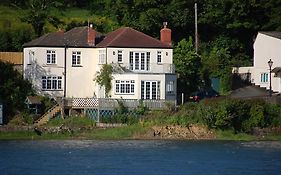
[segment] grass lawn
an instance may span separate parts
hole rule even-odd
[[[44,134],[44,133],[40,136],[35,133],[35,132],[31,131],[27,131],[7,132],[0,132],[0,140],[30,140],[37,139],[35,140],[46,139],[52,139],[56,140],[65,139],[103,139],[107,140],[126,139],[133,139],[135,134],[136,135],[144,133],[145,133],[146,129],[147,128],[143,127],[139,124],[135,124],[135,125],[126,126],[118,128],[109,128],[105,129],[101,128],[95,128],[95,129],[79,131],[72,133],[64,132],[66,133],[48,133]]]

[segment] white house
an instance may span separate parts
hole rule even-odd
[[[53,97],[80,98],[105,98],[104,88],[100,87],[94,80],[98,72],[101,68],[103,64],[112,64],[114,69],[120,70],[113,73],[112,88],[110,94],[110,98],[136,99],[151,99],[176,100],[176,78],[175,69],[173,63],[173,50],[171,44],[171,30],[165,26],[161,31],[161,39],[159,40],[128,27],[122,27],[104,36],[94,30],[90,27],[78,27],[66,32],[61,31],[45,35],[24,44],[24,78],[30,81],[39,94],[47,94]]]
[[[271,70],[271,77],[272,91],[276,93],[281,93],[281,32],[258,32],[256,39],[254,43],[254,52],[253,67],[239,67],[236,71],[241,74],[246,74],[250,75],[250,79],[251,83],[264,87],[269,90],[270,88],[270,70],[268,62],[271,58],[272,62],[273,62]]]

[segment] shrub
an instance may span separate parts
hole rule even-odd
[[[96,122],[92,119],[88,117],[84,116],[79,116],[77,117],[71,116],[69,117],[64,119],[60,118],[55,118],[50,120],[47,124],[47,125],[52,126],[59,126],[63,125],[69,127],[90,127],[95,126]]]
[[[23,116],[24,122],[30,125],[33,124],[34,118],[34,116],[30,114],[26,113],[24,113]]]
[[[247,132],[251,132],[254,127],[263,127],[265,126],[264,115],[264,110],[263,106],[259,105],[252,105],[250,111],[250,118],[244,121],[243,124],[243,131]]]
[[[270,104],[266,104],[264,108],[265,108],[265,124],[268,126],[281,126],[281,106],[279,105]]]
[[[139,100],[139,104],[135,110],[134,112],[138,115],[144,115],[147,110],[147,109],[144,105],[143,101],[141,100]]]

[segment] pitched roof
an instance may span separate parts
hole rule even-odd
[[[66,32],[65,33],[61,31],[44,35],[29,42],[24,44],[23,47],[46,46],[51,47],[49,46],[58,47],[63,47],[66,45],[69,47],[95,47],[88,44],[88,27],[86,26],[84,27],[77,27],[70,30]],[[102,36],[100,33],[96,32],[96,38],[94,38],[98,41]]]
[[[62,42],[64,41],[63,36],[63,32],[56,32],[54,33],[50,33],[42,36],[31,41],[24,44],[23,47],[36,46],[63,46],[64,43]]]
[[[275,31],[270,31],[266,32],[262,31],[263,32],[259,32],[259,33],[273,37],[279,39],[281,39],[281,32]]]
[[[140,48],[171,48],[171,46],[145,34],[129,27],[122,27],[108,34],[97,46],[98,47],[121,47]]]
[[[35,96],[27,96],[26,101],[27,104],[41,104],[41,100],[37,97]]]
[[[95,39],[96,46],[88,45],[88,26],[85,27],[78,27],[74,28],[69,31],[64,33],[62,32],[57,32],[44,35],[29,42],[24,44],[23,47],[63,47],[66,45],[69,47],[123,47],[128,48],[126,47],[135,48],[172,48],[169,44],[161,42],[161,41],[129,27],[123,27],[116,30],[108,34],[107,34],[105,38],[100,33],[96,32],[95,33],[96,36]]]

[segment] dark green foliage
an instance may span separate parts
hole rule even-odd
[[[223,70],[222,69],[222,74],[220,76],[220,86],[221,86],[220,90],[221,94],[224,94],[228,92],[232,89],[232,75],[231,68],[227,68]]]
[[[198,90],[198,84],[200,83],[199,74],[201,66],[201,60],[199,56],[197,55],[193,46],[192,38],[190,37],[188,41],[185,39],[181,40],[177,45],[174,50],[174,63],[176,67],[176,72],[178,75],[178,93],[182,93],[189,94],[194,91]]]
[[[85,129],[94,127],[96,123],[94,120],[88,117],[84,116],[71,116],[64,119],[60,118],[55,118],[50,120],[47,124],[49,126],[62,126],[62,125],[66,127],[73,128],[81,128],[81,129],[85,128]]]
[[[23,118],[25,123],[29,125],[33,124],[34,118],[35,117],[31,114],[25,112],[24,114],[23,112]]]
[[[139,104],[137,108],[136,108],[134,112],[138,115],[144,115],[147,110],[147,109],[144,105],[143,101],[141,100],[139,100]]]
[[[125,103],[121,100],[116,101],[118,102],[118,106],[115,110],[116,123],[127,123],[128,119],[127,117],[128,109],[124,104]]]
[[[42,104],[40,107],[39,112],[41,114],[43,114],[47,112],[48,110],[54,106],[56,102],[48,97],[49,96],[38,96],[38,97],[40,100]]]
[[[123,100],[122,102],[122,98],[121,100],[117,100],[118,104],[118,107],[115,109],[114,114],[115,115],[104,116],[100,118],[100,121],[103,123],[119,123],[131,125],[137,123],[139,120],[139,116],[143,114],[145,110],[145,108],[144,107],[140,105],[135,111],[129,111],[128,107],[125,106]]]
[[[12,28],[10,27],[4,30],[5,29],[0,29],[0,51],[22,51],[22,44],[27,42],[31,40],[33,36],[33,31],[31,27],[27,25],[19,25]]]
[[[52,8],[58,8],[63,5],[62,4],[59,0],[28,0],[26,3],[26,5],[25,10],[23,16],[21,17],[22,21],[24,21],[32,25],[35,32],[38,37],[42,35],[45,24],[48,22],[52,23],[56,28],[61,23],[59,19],[54,16],[53,17],[50,13]]]
[[[10,51],[15,50],[12,47],[11,41],[12,39],[10,33],[8,31],[4,31],[0,30],[0,51],[5,51],[9,50]]]
[[[23,79],[21,74],[15,70],[14,70],[12,65],[7,63],[4,63],[0,61],[0,100],[1,98],[4,104],[4,116],[8,116],[10,118],[17,112],[25,109],[25,105],[24,102],[27,96],[33,94],[33,91],[31,85],[28,81],[24,80]],[[8,121],[6,117],[6,122]]]
[[[264,118],[266,125],[267,127],[267,125],[274,126],[280,126],[281,124],[281,109],[279,105],[271,105],[268,104],[264,105]]]
[[[207,126],[211,129],[222,130],[230,130],[236,133],[251,133],[254,128],[259,128],[281,126],[281,106],[279,105],[268,104],[261,100],[250,100],[228,99],[221,99],[217,98],[215,99],[208,99],[204,100],[199,103],[188,103],[180,107],[172,113],[167,114],[166,110],[165,112],[161,111],[153,112],[150,117],[145,118],[145,122],[151,122],[154,124],[167,125],[165,124],[188,126],[191,124],[202,124]]]

